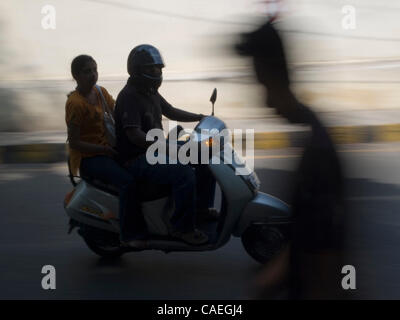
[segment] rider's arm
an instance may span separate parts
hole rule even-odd
[[[141,105],[141,99],[132,99],[132,97],[127,98],[123,97],[118,97],[117,102],[117,112],[120,116],[122,128],[130,142],[134,145],[141,148],[146,149],[154,142],[152,141],[146,141],[146,133],[142,129],[143,125],[142,121],[145,116],[143,116],[143,110],[146,110],[146,106]]]
[[[133,144],[142,148],[146,149],[155,142],[153,141],[146,141],[146,133],[142,131],[139,127],[126,127],[125,130],[126,135],[132,144]]]
[[[77,150],[83,153],[101,153],[106,154],[113,155],[116,153],[112,148],[107,146],[89,143],[80,140],[80,127],[74,124],[70,123],[67,128],[68,128],[68,140],[70,148]]]
[[[189,112],[179,109],[175,108],[172,106],[160,95],[161,100],[160,103],[163,115],[172,120],[183,122],[192,122],[199,121],[205,116],[202,114],[198,114]]]

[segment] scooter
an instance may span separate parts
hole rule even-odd
[[[144,182],[141,186],[141,194],[136,195],[141,202],[141,212],[145,219],[150,236],[143,247],[128,247],[121,244],[119,236],[118,203],[118,191],[112,187],[99,181],[83,177],[78,181],[72,175],[70,170],[70,178],[74,188],[64,199],[64,208],[70,219],[69,234],[75,227],[89,248],[98,255],[108,258],[116,258],[128,252],[147,250],[160,250],[166,253],[176,251],[202,251],[215,250],[225,245],[232,236],[241,238],[244,248],[250,256],[260,263],[266,263],[275,255],[281,251],[290,240],[290,228],[292,217],[289,205],[277,198],[259,191],[260,183],[256,173],[247,166],[245,161],[237,154],[230,143],[220,139],[218,153],[212,153],[207,165],[215,178],[220,195],[219,218],[215,221],[201,221],[197,223],[196,227],[208,235],[209,241],[202,245],[191,245],[170,237],[168,230],[168,222],[174,210],[174,204],[168,188],[163,188]],[[210,132],[220,132],[226,128],[226,124],[215,115],[204,117],[197,125],[192,133],[192,137],[197,143],[210,145],[217,140]],[[236,174],[236,170],[244,166],[249,174]],[[214,105],[216,98],[216,88],[211,98],[214,113]],[[223,161],[230,157],[233,161]]]

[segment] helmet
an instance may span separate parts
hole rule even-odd
[[[161,68],[165,67],[163,59],[158,49],[153,46],[147,44],[143,44],[135,47],[136,48],[132,49],[128,57],[127,65],[128,73],[132,77],[137,81],[143,86],[153,90],[157,90],[162,82],[162,74],[158,76],[150,75],[145,73],[144,67],[149,66],[155,65]]]

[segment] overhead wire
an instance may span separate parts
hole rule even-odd
[[[205,22],[219,24],[235,25],[252,26],[257,27],[257,24],[248,22],[239,21],[235,21],[215,19],[204,17],[171,12],[161,10],[151,9],[125,3],[107,0],[80,0],[82,1],[102,4],[121,8],[145,13],[155,15],[166,17],[188,20],[192,22],[195,21]],[[384,38],[377,37],[353,35],[349,35],[329,33],[313,31],[288,29],[283,28],[279,30],[284,33],[328,37],[357,40],[375,41],[390,42],[400,42],[400,38],[388,37],[382,37]]]

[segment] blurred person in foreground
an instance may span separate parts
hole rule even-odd
[[[304,149],[300,163],[296,173],[291,204],[293,212],[294,220],[291,232],[291,242],[283,251],[264,267],[258,278],[258,282],[261,286],[260,298],[274,298],[282,288],[288,289],[288,299],[342,299],[341,277],[343,240],[342,230],[343,202],[343,179],[341,166],[333,143],[326,129],[313,111],[296,99],[290,87],[290,82],[285,53],[280,36],[272,23],[268,22],[255,31],[244,35],[241,42],[235,46],[239,54],[252,57],[254,67],[258,81],[265,87],[267,94],[266,106],[276,109],[277,114],[294,124],[303,124],[309,126],[311,130],[309,135],[304,143]]]

